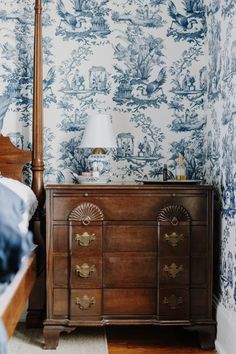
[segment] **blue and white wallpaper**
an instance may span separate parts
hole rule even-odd
[[[207,88],[207,68],[204,50],[206,31],[205,7],[202,0],[59,0],[43,0],[44,97],[45,182],[73,182],[73,173],[79,174],[89,168],[87,158],[90,153],[90,149],[80,149],[79,147],[88,115],[92,112],[105,112],[111,114],[117,142],[117,149],[109,152],[112,162],[113,180],[134,180],[138,178],[156,178],[162,171],[164,163],[168,164],[169,176],[173,175],[179,151],[184,153],[189,178],[202,178],[204,169],[204,128],[206,124],[206,113],[204,109],[204,100]],[[1,104],[0,119],[3,134],[9,134],[16,143],[30,146],[31,140],[32,104],[33,7],[32,0],[2,0],[0,14],[0,54],[1,58],[0,77],[0,94]]]
[[[207,102],[207,108],[208,116],[206,130],[206,142],[207,140],[206,153],[207,157],[205,166],[206,180],[214,184],[218,191],[221,201],[222,230],[221,241],[221,253],[220,257],[221,261],[220,270],[221,294],[221,303],[228,309],[232,309],[236,312],[236,204],[236,105],[236,0],[210,0],[206,9],[208,33],[207,37],[208,57],[208,64],[207,73],[208,79]]]
[[[109,152],[112,159],[113,180],[134,180],[138,178],[155,178],[161,174],[164,163],[168,164],[169,176],[173,175],[179,151],[184,154],[189,179],[204,178],[215,185],[221,198],[222,231],[221,260],[221,301],[226,308],[236,310],[236,209],[235,205],[236,161],[236,0],[47,0],[43,0],[44,103],[44,140],[45,182],[74,182],[73,173],[79,174],[89,168],[87,158],[91,151],[79,147],[88,115],[92,112],[105,112],[111,114],[117,141],[117,149]],[[0,129],[3,134],[8,134],[16,145],[31,147],[33,57],[33,0],[1,0],[0,19]]]

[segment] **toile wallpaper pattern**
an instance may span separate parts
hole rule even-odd
[[[90,150],[79,148],[88,115],[92,112],[105,112],[111,114],[117,141],[117,149],[109,151],[112,162],[113,180],[134,180],[138,178],[155,178],[162,174],[163,165],[167,162],[169,177],[173,175],[179,151],[184,154],[189,179],[205,178],[209,183],[214,183],[222,198],[222,232],[221,299],[226,307],[236,309],[236,258],[235,245],[235,163],[236,149],[234,136],[236,131],[235,88],[236,58],[235,23],[236,1],[230,0],[44,0],[43,5],[44,99],[44,142],[45,182],[76,182],[72,173],[78,174],[89,168],[87,160]],[[17,146],[31,147],[33,55],[33,5],[31,0],[1,0],[0,19],[0,131],[9,136]]]
[[[112,159],[113,180],[144,178],[156,178],[162,171],[164,163],[168,163],[169,175],[173,174],[179,152],[184,152],[189,178],[203,178],[204,153],[203,144],[206,116],[203,107],[206,92],[207,70],[204,54],[204,41],[206,33],[205,7],[202,0],[170,1],[166,0],[43,0],[44,91],[45,151],[45,181],[74,181],[73,173],[79,174],[88,168],[86,159],[91,151],[87,149],[81,150],[79,146],[87,118],[91,112],[108,112],[112,117],[118,148],[109,152]],[[3,131],[26,145],[30,144],[32,97],[32,56],[33,8],[31,0],[17,1],[8,0],[1,2],[0,20],[1,38],[0,53],[3,63],[0,69],[1,98],[4,103],[0,122],[4,122]]]
[[[221,226],[222,233],[221,238],[221,248],[220,281],[221,285],[220,300],[227,309],[236,309],[236,253],[235,249],[236,241],[236,209],[235,205],[236,191],[236,82],[236,0],[210,0],[206,9],[208,33],[207,39],[208,57],[208,75],[207,108],[208,116],[206,130],[206,140],[207,142],[206,153],[205,176],[207,181],[214,184],[219,194],[221,202],[221,213],[222,217]]]

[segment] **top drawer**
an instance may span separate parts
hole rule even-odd
[[[148,194],[144,193],[134,194],[113,194],[87,195],[85,196],[81,193],[75,194],[65,195],[56,194],[53,199],[53,205],[52,209],[53,215],[53,219],[57,221],[68,220],[68,217],[72,209],[85,202],[92,203],[99,207],[103,213],[105,221],[114,220],[124,221],[127,220],[156,220],[159,210],[169,205],[178,204],[182,205],[190,213],[192,221],[201,221],[206,222],[207,218],[207,199],[205,193],[199,194],[189,194],[181,195],[176,193],[174,196],[170,194]]]
[[[110,224],[106,222],[103,229],[103,250],[106,252],[121,252],[125,251],[134,252],[153,252],[156,250],[157,240],[157,228],[155,224],[145,224],[145,222],[139,223],[136,222],[132,224],[116,223]]]

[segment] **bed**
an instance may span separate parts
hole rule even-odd
[[[32,244],[34,244],[36,249],[28,253],[21,262],[21,265],[5,288],[1,293],[0,298],[0,319],[9,337],[13,334],[14,330],[27,303],[29,304],[29,309],[27,317],[28,323],[35,324],[42,315],[44,299],[44,287],[42,286],[44,277],[44,242],[43,231],[44,215],[43,211],[44,197],[43,172],[44,171],[43,156],[43,105],[42,82],[42,0],[35,0],[34,48],[34,72],[33,95],[33,122],[32,127],[33,131],[32,136],[33,143],[32,151],[23,150],[19,149],[11,143],[10,139],[0,134],[0,168],[1,174],[7,182],[18,184],[19,190],[24,190],[24,185],[22,182],[22,171],[25,164],[31,161],[32,171],[32,189],[33,193],[36,197],[37,204],[32,212],[33,216],[30,222],[30,229],[32,230],[33,240]],[[1,220],[4,220],[4,213]]]

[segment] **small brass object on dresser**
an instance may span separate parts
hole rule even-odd
[[[82,233],[84,234],[76,234],[75,237],[75,241],[78,241],[79,245],[84,247],[88,247],[89,246],[91,242],[95,241],[96,238],[94,233],[90,234],[87,232]]]
[[[83,310],[88,310],[92,305],[96,304],[95,298],[93,297],[89,298],[89,296],[88,295],[84,295],[82,299],[81,300],[78,296],[76,299],[76,303],[82,311]]]
[[[178,274],[184,271],[183,265],[180,265],[179,267],[174,263],[173,262],[170,266],[166,265],[163,268],[164,271],[168,273],[169,277],[174,278],[176,278]]]
[[[165,234],[164,239],[165,237],[165,239],[172,247],[176,247],[177,246],[179,242],[184,240],[184,236],[183,234],[179,234],[179,236],[177,233],[173,232],[172,234]]]
[[[174,294],[170,295],[169,298],[165,297],[164,296],[163,303],[163,304],[167,304],[172,310],[176,310],[176,309],[178,305],[183,303],[183,299],[182,297],[178,297]]]
[[[92,273],[96,272],[96,268],[95,265],[93,265],[89,266],[87,263],[83,263],[81,266],[77,265],[76,264],[76,268],[75,270],[78,275],[79,276],[83,278],[88,278]]]

